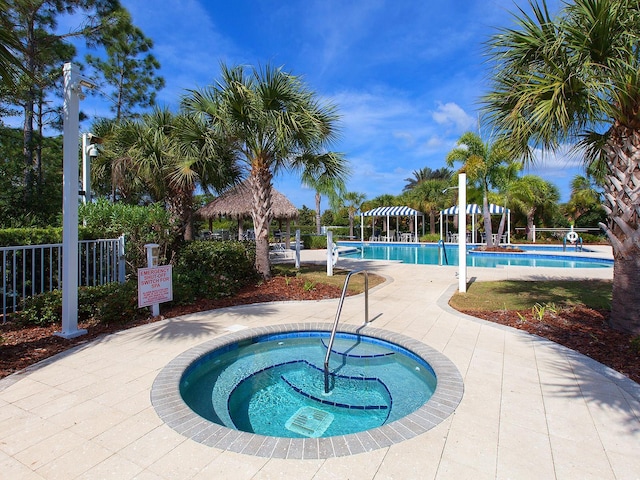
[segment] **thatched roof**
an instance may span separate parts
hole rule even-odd
[[[248,182],[244,181],[228,190],[211,202],[196,211],[196,215],[206,219],[216,218],[222,216],[236,218],[241,217],[249,217],[251,214],[251,207],[252,197]],[[272,188],[271,202],[274,219],[294,219],[298,218],[298,210],[283,194]]]

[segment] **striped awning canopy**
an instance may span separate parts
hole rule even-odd
[[[465,212],[469,215],[482,214],[482,206],[475,204],[468,204]],[[489,204],[489,211],[491,215],[500,214],[505,212],[509,212],[509,209],[493,204]],[[458,215],[458,206],[454,206],[447,209],[441,211],[441,214],[446,215]]]
[[[390,206],[386,207],[379,207],[362,213],[363,216],[424,216],[424,214],[418,211],[407,206]]]

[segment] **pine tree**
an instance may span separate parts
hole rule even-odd
[[[103,33],[107,57],[106,59],[93,55],[86,55],[86,62],[95,68],[99,76],[104,81],[97,81],[110,87],[109,95],[113,101],[111,109],[116,114],[116,121],[134,116],[135,107],[149,107],[155,104],[156,91],[162,89],[165,83],[164,78],[155,76],[155,72],[160,69],[160,64],[150,52],[153,46],[153,41],[145,36],[139,28],[132,24],[130,15],[126,10],[122,9],[117,12],[117,20],[105,29]]]

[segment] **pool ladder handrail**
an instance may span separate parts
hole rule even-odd
[[[324,362],[324,385],[325,393],[329,393],[329,362],[338,325],[349,281],[352,275],[359,273],[363,273],[365,278],[364,292],[365,294],[365,325],[369,323],[368,308],[368,271],[364,269],[350,271],[346,276],[343,288],[330,337]]]
[[[444,255],[445,264],[448,265],[449,265],[444,241],[441,239],[440,239],[437,244],[438,244],[439,252],[441,247]],[[440,262],[440,255],[438,255],[439,259]]]

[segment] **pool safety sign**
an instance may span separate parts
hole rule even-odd
[[[172,278],[172,265],[161,266],[146,268],[142,268],[138,269],[138,304],[139,308],[150,306],[165,302],[173,301]]]

